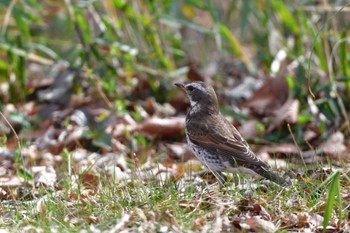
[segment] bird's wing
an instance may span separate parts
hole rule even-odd
[[[230,162],[234,166],[254,167],[256,166],[263,167],[267,168],[268,166],[263,162],[257,158],[250,148],[248,144],[234,127],[230,123],[229,126],[232,132],[224,135],[217,133],[214,129],[204,135],[202,134],[200,135],[195,133],[188,132],[188,135],[191,142],[209,151],[213,151],[226,157]]]

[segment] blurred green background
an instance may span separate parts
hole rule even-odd
[[[231,85],[228,80],[244,79],[248,75],[261,79],[271,76],[286,78],[289,88],[289,98],[297,99],[300,103],[298,126],[294,128],[298,142],[302,144],[303,126],[311,121],[314,114],[310,109],[310,103],[317,107],[317,112],[325,117],[313,122],[324,138],[329,134],[328,129],[334,130],[340,128],[348,135],[350,128],[348,118],[350,89],[348,36],[350,15],[347,1],[291,1],[269,0],[247,1],[200,1],[195,0],[173,1],[130,1],[114,0],[92,1],[70,1],[0,0],[0,71],[1,97],[0,110],[6,103],[23,103],[29,100],[37,100],[36,92],[45,85],[41,79],[52,75],[53,69],[69,70],[80,75],[72,81],[68,81],[69,88],[67,92],[79,95],[91,95],[94,99],[92,88],[100,93],[108,106],[116,109],[120,114],[130,102],[134,104],[151,96],[161,104],[167,102],[174,96],[173,83],[178,80],[188,80],[189,73],[194,70],[209,78],[220,94]],[[23,117],[16,120],[26,127],[31,125]],[[137,108],[126,110],[132,112],[137,120]],[[43,98],[38,97],[40,101],[47,100],[47,96]]]

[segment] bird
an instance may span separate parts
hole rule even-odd
[[[290,182],[271,171],[269,166],[255,155],[248,143],[241,135],[237,129],[220,113],[218,101],[214,88],[201,81],[195,81],[197,82],[183,83],[178,82],[174,84],[185,92],[190,102],[190,106],[187,112],[185,122],[185,135],[190,149],[194,154],[215,176],[222,186],[225,182],[225,176],[223,172],[239,173],[248,174],[255,176],[262,177],[282,186],[289,184]]]

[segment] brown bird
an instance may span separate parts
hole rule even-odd
[[[202,163],[214,174],[221,184],[225,182],[225,177],[222,172],[242,172],[261,176],[281,185],[285,185],[289,183],[288,181],[269,170],[269,166],[259,159],[256,156],[244,138],[240,134],[236,128],[226,120],[220,112],[217,97],[213,88],[207,85],[203,82],[194,82],[186,84],[180,83],[175,83],[175,85],[183,89],[187,95],[190,101],[190,108],[186,116],[185,127],[185,131],[188,144],[191,150]]]

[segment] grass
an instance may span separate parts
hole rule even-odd
[[[68,148],[55,157],[58,161],[53,165],[59,177],[59,182],[52,188],[33,187],[33,175],[27,170],[34,166],[39,166],[45,158],[37,151],[40,161],[32,161],[30,156],[22,157],[22,150],[34,145],[34,140],[22,141],[20,131],[41,129],[43,121],[21,113],[29,101],[34,101],[34,107],[41,106],[43,101],[28,98],[42,87],[30,86],[37,81],[53,76],[49,71],[55,64],[62,62],[81,76],[74,83],[72,90],[74,97],[89,96],[92,100],[89,104],[103,105],[109,112],[121,118],[128,114],[136,123],[141,123],[144,100],[153,97],[160,106],[174,97],[173,82],[184,78],[191,65],[205,69],[213,62],[219,67],[228,61],[238,60],[244,64],[250,75],[258,77],[267,76],[277,53],[282,50],[288,54],[276,76],[286,77],[289,85],[289,97],[300,101],[299,121],[294,125],[283,126],[269,134],[264,134],[269,125],[262,119],[257,119],[263,143],[294,142],[302,151],[314,148],[338,129],[348,138],[350,130],[348,116],[349,109],[350,83],[348,23],[342,18],[348,14],[349,2],[339,1],[327,8],[309,1],[295,2],[274,0],[262,1],[180,1],[92,1],[64,1],[2,0],[0,4],[0,107],[1,121],[10,127],[11,133],[2,135],[1,147],[6,147],[11,141],[16,140],[14,169],[7,170],[9,176],[19,176],[27,180],[27,184],[17,190],[5,187],[7,197],[2,197],[0,204],[0,226],[18,232],[23,230],[40,231],[77,232],[83,229],[93,231],[114,229],[116,233],[122,230],[154,232],[212,231],[219,228],[245,232],[246,220],[254,216],[260,216],[273,223],[281,232],[293,229],[310,228],[315,221],[314,214],[324,217],[324,222],[317,222],[320,228],[312,230],[324,231],[328,224],[344,230],[348,224],[347,216],[348,170],[346,163],[337,171],[324,172],[322,164],[312,166],[313,175],[309,176],[307,166],[294,168],[299,175],[293,187],[282,189],[275,185],[248,190],[239,188],[236,178],[221,188],[215,185],[210,177],[202,179],[199,175],[183,173],[179,167],[171,177],[160,182],[158,174],[152,170],[159,171],[155,157],[162,158],[168,156],[162,152],[151,152],[150,148],[156,150],[166,141],[153,140],[142,134],[136,135],[125,131],[124,145],[128,150],[128,167],[123,173],[132,178],[115,179],[108,173],[92,164],[88,169],[81,171],[78,165],[67,163],[72,159]],[[112,152],[110,145],[111,139],[102,123],[85,135],[91,141],[91,152]],[[228,79],[235,81],[235,77],[228,78],[224,72],[218,72],[211,77],[218,89],[227,90],[226,83]],[[318,129],[315,145],[303,139],[308,129]],[[239,116],[238,122],[243,125],[249,117],[227,109],[231,116]],[[154,167],[146,172],[133,158],[141,159],[143,165],[149,162]],[[15,113],[3,114],[8,106],[15,108]],[[311,101],[317,109],[317,115],[310,110]],[[144,94],[137,97],[132,94],[140,90]],[[249,180],[241,179],[242,184],[252,184]],[[19,195],[26,191],[35,197]],[[63,124],[68,127],[69,119],[65,118]],[[270,217],[263,215],[262,206]],[[315,178],[319,171],[321,178]],[[107,114],[98,117],[105,119]]]
[[[320,180],[313,180],[302,177],[291,187],[282,188],[276,185],[263,185],[258,183],[258,189],[249,189],[250,185],[255,183],[241,177],[241,184],[249,185],[247,189],[242,189],[233,181],[229,182],[221,189],[217,183],[208,183],[207,179],[200,179],[197,175],[187,180],[186,175],[178,179],[169,179],[159,183],[158,177],[134,176],[129,180],[116,180],[101,173],[97,183],[92,187],[78,179],[75,182],[67,178],[61,181],[62,187],[54,191],[42,188],[35,188],[36,198],[32,200],[12,200],[0,202],[2,216],[1,225],[13,231],[30,227],[39,231],[49,232],[55,230],[62,232],[76,232],[82,229],[91,229],[107,230],[114,229],[147,232],[161,231],[161,229],[178,232],[189,231],[200,231],[204,229],[209,232],[219,226],[225,227],[225,218],[233,219],[238,218],[246,219],[256,215],[265,216],[258,210],[261,205],[271,217],[264,216],[270,221],[274,223],[280,230],[287,229],[298,229],[298,224],[304,224],[301,220],[294,222],[289,217],[293,214],[306,213],[311,216],[315,214],[325,217],[324,226],[337,224],[337,220],[341,221],[341,212],[344,207],[339,197],[350,191],[339,179],[340,175],[338,171],[330,177],[331,184],[320,188],[317,193],[313,192]],[[306,221],[304,227],[308,227],[310,223]],[[227,225],[233,229],[232,222]]]

